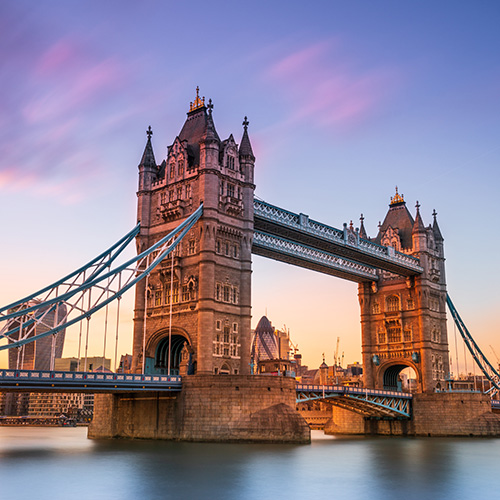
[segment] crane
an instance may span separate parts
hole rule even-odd
[[[334,366],[336,367],[338,363],[338,359],[339,347],[340,337],[337,337],[336,349],[334,355]]]
[[[496,358],[499,368],[500,370],[500,359],[496,353],[492,345],[489,346],[492,352]]]

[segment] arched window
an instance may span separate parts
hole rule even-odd
[[[398,296],[392,295],[394,296],[391,296],[387,297],[386,301],[387,309],[388,312],[392,312],[399,311],[400,309],[400,301]]]

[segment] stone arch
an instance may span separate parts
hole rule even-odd
[[[178,375],[182,359],[182,352],[185,344],[190,353],[187,370],[187,374],[194,374],[196,366],[193,354],[193,349],[191,340],[188,334],[182,329],[176,328],[172,328],[171,337],[169,342],[169,331],[164,329],[157,332],[151,336],[146,347],[147,363],[147,372],[152,373],[168,375],[169,344],[170,344],[170,375]]]
[[[379,369],[379,387],[381,387],[385,390],[400,391],[402,390],[401,384],[399,379],[399,375],[404,369],[409,368],[413,369],[416,379],[417,387],[420,388],[421,382],[421,377],[417,366],[412,362],[405,360],[399,360],[382,365]]]

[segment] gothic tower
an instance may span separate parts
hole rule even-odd
[[[406,367],[414,368],[417,378],[417,392],[429,392],[445,388],[445,378],[449,373],[449,356],[446,323],[446,286],[443,239],[437,222],[435,210],[433,226],[425,227],[420,214],[420,206],[417,201],[415,219],[410,215],[403,197],[397,193],[391,199],[388,212],[374,241],[418,258],[424,273],[408,279],[380,270],[378,283],[364,283],[359,285],[359,296],[361,311],[362,344],[365,386],[397,390],[399,374]]]
[[[174,256],[166,258],[150,275],[147,284],[144,279],[137,285],[134,322],[133,371],[151,373],[184,374],[248,374],[250,370],[251,282],[251,246],[253,233],[254,157],[247,129],[249,123],[245,116],[243,134],[239,147],[231,133],[228,139],[221,141],[214,125],[211,100],[205,106],[205,98],[200,98],[197,90],[196,100],[191,103],[187,118],[179,134],[168,148],[166,158],[160,165],[156,165],[149,128],[147,142],[139,168],[138,213],[141,229],[137,244],[138,252],[143,251],[177,226],[203,203],[203,215],[177,248]]]

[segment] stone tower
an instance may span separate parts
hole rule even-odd
[[[133,372],[167,373],[170,366],[170,374],[248,374],[250,369],[251,285],[251,248],[253,232],[254,157],[247,130],[249,124],[245,116],[240,146],[236,143],[232,134],[225,140],[220,140],[213,121],[211,100],[205,106],[205,98],[200,98],[197,90],[196,99],[191,103],[187,118],[179,134],[167,150],[166,159],[158,165],[155,160],[151,139],[152,131],[148,130],[146,147],[139,166],[138,217],[141,228],[137,243],[138,252],[143,251],[173,229],[203,203],[203,215],[177,248],[173,257],[166,258],[147,279],[137,284],[134,323]],[[146,356],[143,360],[143,344]]]
[[[396,250],[419,258],[423,274],[408,279],[380,270],[378,283],[363,283],[359,285],[359,298],[361,310],[362,344],[365,386],[397,390],[399,384],[399,373],[406,367],[414,368],[417,379],[417,392],[429,392],[445,388],[445,379],[449,373],[449,355],[446,322],[446,285],[443,238],[438,225],[435,210],[433,226],[425,227],[420,214],[420,206],[417,201],[415,220],[411,215],[402,196],[397,192],[391,199],[388,212],[374,241],[385,246],[390,246]],[[367,235],[362,223],[360,234]]]

